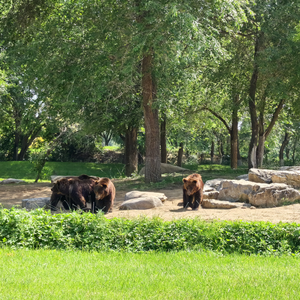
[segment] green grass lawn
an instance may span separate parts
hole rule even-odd
[[[78,176],[82,174],[92,175],[102,177],[116,178],[120,180],[116,183],[117,188],[134,188],[143,190],[163,188],[182,184],[182,178],[188,175],[186,174],[162,174],[162,181],[157,183],[145,184],[142,176],[136,176],[132,178],[126,178],[124,173],[125,167],[123,164],[109,163],[111,164],[70,162],[47,162],[42,173],[42,177],[40,181],[49,182],[51,175],[71,175]],[[28,161],[15,162],[17,161],[0,161],[0,165],[1,175],[0,180],[11,178],[21,179],[31,183],[36,179],[36,174],[31,163]],[[216,178],[223,178],[234,179],[239,175],[248,173],[246,168],[239,168],[236,170],[231,170],[230,166],[216,165],[184,165],[184,167],[194,172],[200,173],[204,181]]]
[[[124,164],[108,164],[92,163],[70,162],[47,162],[43,171],[43,176],[42,181],[50,181],[50,175],[71,175],[78,176],[82,174],[92,175],[102,177],[118,178],[124,176]],[[36,177],[36,174],[31,163],[28,161],[0,161],[1,176],[0,180],[11,178],[21,179],[29,182],[33,182]]]
[[[0,249],[0,299],[265,299],[299,299],[300,259],[296,257],[285,256],[277,257],[267,257],[236,255],[229,255],[223,256],[210,252],[144,253],[139,254],[110,252],[91,253],[78,251],[72,252],[41,250],[18,250]]]

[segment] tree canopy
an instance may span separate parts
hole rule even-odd
[[[0,127],[1,139],[7,138],[11,145],[10,157],[15,159],[22,151],[22,137],[27,137],[28,148],[39,132],[40,127],[50,128],[53,122],[65,122],[78,125],[88,133],[100,135],[107,131],[124,138],[128,152],[136,152],[128,145],[135,144],[138,128],[145,127],[145,146],[146,182],[160,181],[161,144],[160,122],[166,122],[167,134],[162,138],[176,144],[182,143],[192,149],[198,148],[191,141],[201,141],[202,145],[217,142],[220,149],[230,135],[230,159],[232,168],[236,168],[246,141],[240,141],[239,132],[247,131],[248,153],[242,152],[248,159],[248,166],[262,166],[266,142],[276,123],[297,118],[299,69],[299,35],[296,31],[300,20],[299,3],[284,1],[245,1],[241,0],[227,1],[155,1],[143,0],[115,1],[107,0],[101,1],[73,0],[61,1],[19,0],[14,2],[1,0],[1,36],[0,99],[4,105],[1,110],[3,121]],[[289,107],[295,112],[291,117],[281,113]],[[29,134],[29,123],[38,133]],[[17,109],[20,115],[19,129],[17,129]],[[128,160],[137,159],[128,156]]]

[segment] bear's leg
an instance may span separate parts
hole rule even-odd
[[[71,198],[67,196],[63,195],[62,194],[60,201],[61,201],[64,208],[64,209],[69,210],[73,209],[71,207]]]
[[[198,190],[198,192],[194,194],[193,205],[192,209],[195,210],[199,210],[199,206],[201,209],[201,202],[202,204],[201,198],[201,194]]]
[[[80,207],[80,209],[85,210],[83,209],[87,207],[85,198],[81,195],[77,194],[74,195],[72,195],[72,197],[70,198],[72,198],[75,205]]]
[[[97,211],[96,204],[95,193],[92,191],[88,196],[89,201],[87,201],[91,203],[91,213],[96,213]]]
[[[111,212],[112,208],[112,204],[111,197],[110,195],[101,200],[97,201],[96,202],[96,207],[97,211],[99,210],[103,212],[105,214],[109,212]]]
[[[56,211],[57,209],[56,207],[61,198],[62,195],[58,194],[54,192],[53,192],[51,196],[50,203],[51,212],[52,211]]]
[[[183,208],[186,209],[190,206],[189,201],[189,196],[187,194],[186,190],[183,190]]]
[[[104,212],[105,207],[105,203],[101,200],[97,200],[95,204],[95,210],[96,212],[100,211]]]

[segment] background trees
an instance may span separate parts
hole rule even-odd
[[[192,150],[196,152],[211,152],[211,162],[216,152],[223,156],[228,143],[231,167],[237,169],[239,156],[248,158],[248,166],[262,166],[266,141],[277,122],[281,122],[280,112],[298,101],[297,87],[299,68],[296,54],[299,48],[298,42],[294,40],[295,28],[299,21],[299,10],[286,1],[256,1],[249,4],[245,1],[150,1],[146,0],[112,1],[35,1],[29,3],[20,0],[11,5],[9,1],[3,0],[1,26],[1,54],[3,58],[1,94],[3,120],[0,125],[1,141],[10,144],[9,158],[24,159],[26,151],[34,139],[43,130],[48,131],[62,123],[75,124],[87,134],[102,136],[108,133],[122,138],[125,146],[126,175],[137,172],[137,159],[138,131],[142,126],[145,130],[145,148],[146,182],[160,181],[160,161],[166,161],[166,144],[181,149],[178,164],[184,151],[188,157]],[[10,72],[17,80],[10,86]],[[238,138],[239,132],[247,139]]]

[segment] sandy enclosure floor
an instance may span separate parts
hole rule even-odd
[[[182,190],[178,188],[175,189],[168,189],[152,190],[150,191],[164,193],[168,198],[162,207],[146,210],[137,210],[123,211],[118,209],[118,208],[124,200],[125,195],[129,190],[117,190],[113,212],[105,216],[108,218],[120,217],[129,218],[135,218],[140,216],[155,217],[159,217],[165,220],[170,220],[182,218],[191,218],[198,217],[205,220],[211,220],[215,219],[224,220],[266,221],[269,221],[273,223],[284,222],[295,222],[300,223],[300,204],[295,204],[287,206],[272,208],[243,209],[239,208],[231,209],[200,209],[199,211],[185,210],[177,204],[182,201]],[[22,184],[0,185],[0,202],[4,208],[9,208],[13,206],[17,206],[21,207],[22,199],[45,197],[51,197],[51,183],[38,183],[36,184]]]

